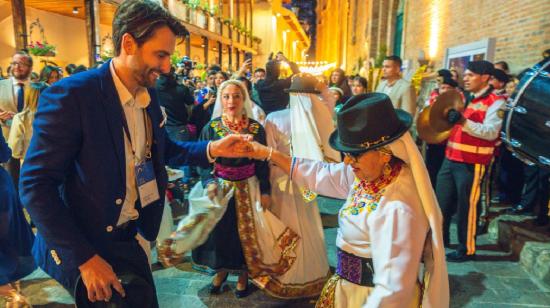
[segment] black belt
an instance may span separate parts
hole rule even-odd
[[[374,287],[373,278],[374,273],[373,264],[372,258],[366,258],[360,257],[344,251],[337,247],[337,258],[338,256],[337,264],[336,273],[341,277],[353,283],[363,286]]]

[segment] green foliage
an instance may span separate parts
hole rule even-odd
[[[375,68],[381,68],[385,57],[387,56],[387,53],[388,49],[386,45],[381,45],[378,52],[377,56],[376,56],[374,64]]]
[[[170,57],[170,61],[172,66],[176,67],[181,58],[179,51],[176,50]]]

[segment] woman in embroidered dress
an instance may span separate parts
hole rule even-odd
[[[339,227],[336,241],[338,262],[335,275],[327,282],[317,303],[317,307],[420,307],[449,307],[449,291],[442,236],[442,218],[421,156],[408,131],[413,118],[406,112],[394,109],[388,96],[380,93],[357,95],[348,101],[337,115],[337,130],[330,136],[330,145],[345,154],[344,163],[327,163],[304,159],[292,158],[282,153],[255,143],[253,157],[260,159],[266,158],[288,172],[293,181],[323,195],[347,200],[339,213]]]
[[[210,168],[200,169],[201,181],[190,193],[190,215],[179,224],[175,233],[159,252],[164,263],[173,264],[171,257],[179,257],[188,249],[200,245],[192,251],[192,258],[196,268],[216,273],[210,286],[210,293],[214,294],[219,293],[230,272],[239,274],[235,295],[240,298],[247,295],[248,274],[260,288],[267,288],[272,276],[284,274],[292,265],[295,258],[293,254],[299,237],[279,221],[269,212],[270,198],[269,169],[266,161],[259,161],[245,158],[235,159],[226,159],[218,158]],[[218,90],[218,96],[211,121],[205,126],[200,137],[201,140],[217,140],[229,134],[250,134],[253,140],[262,144],[266,143],[265,131],[257,121],[251,118],[251,103],[244,85],[236,79],[222,82]]]

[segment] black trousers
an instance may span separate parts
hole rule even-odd
[[[549,188],[550,171],[539,167],[540,166],[525,166],[524,172],[525,180],[525,187],[521,199],[520,204],[530,211],[536,211],[539,219],[548,219],[543,217],[548,216]],[[538,204],[538,210],[536,209]]]
[[[519,159],[515,158],[509,150],[504,145],[500,145],[500,156],[497,161],[498,175],[498,180],[499,198],[501,202],[509,202],[516,205],[521,200],[522,190],[524,182],[524,164]]]
[[[117,240],[112,243],[109,253],[103,257],[111,266],[118,277],[123,279],[123,287],[125,288],[126,296],[122,305],[114,305],[104,302],[88,303],[80,305],[79,307],[92,307],[96,308],[119,307],[133,307],[158,308],[158,300],[156,295],[156,291],[152,274],[147,257],[143,249],[135,238],[136,232],[132,222],[129,227],[123,229],[115,228],[112,235]],[[132,277],[136,276],[144,280],[148,286],[147,290],[139,289],[134,289],[129,285],[124,285],[124,277]],[[76,296],[87,296],[77,292]],[[117,291],[113,290],[113,298]],[[73,289],[71,294],[75,294],[73,285]],[[78,299],[74,299],[79,303]]]
[[[431,183],[434,190],[436,189],[436,185],[437,177],[438,173],[445,158],[445,154],[446,144],[426,144],[426,156],[425,160]]]
[[[481,193],[481,184],[485,171],[484,165],[455,162],[445,158],[437,177],[436,194],[439,205],[442,211],[444,221],[443,232],[444,242],[448,245],[450,241],[450,227],[451,219],[456,212],[457,218],[458,252],[464,254],[471,255],[475,254],[475,240],[477,224],[479,200]]]

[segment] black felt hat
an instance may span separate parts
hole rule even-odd
[[[450,70],[446,69],[441,69],[437,71],[437,73],[439,77],[448,78],[452,78],[452,74]]]
[[[305,73],[300,73],[292,76],[290,88],[284,90],[285,92],[290,93],[313,93],[318,94],[321,92],[316,90],[317,80],[313,75]]]
[[[468,63],[467,68],[467,69],[476,74],[482,75],[489,74],[487,75],[492,75],[494,71],[494,66],[491,62],[483,60],[478,60],[480,61],[473,61]]]
[[[450,78],[444,78],[441,80],[441,84],[446,84],[450,86],[455,88],[458,87],[458,84],[454,79]]]
[[[75,289],[74,299],[77,308],[123,308],[146,307],[152,307],[155,300],[154,288],[144,279],[137,275],[131,273],[129,274],[122,274],[118,275],[126,296],[122,297],[117,291],[112,288],[112,296],[109,302],[100,301],[92,302],[89,301],[86,288],[81,278],[79,276]]]
[[[331,146],[335,149],[342,152],[359,153],[364,152],[381,147],[390,143],[402,136],[410,127],[412,123],[412,116],[404,110],[394,108],[390,99],[386,94],[380,93],[368,93],[354,96],[348,100],[337,114],[337,130],[331,134],[329,141]]]
[[[508,75],[502,70],[498,69],[494,69],[493,73],[493,77],[499,81],[504,83],[508,83],[509,79],[510,79]]]

